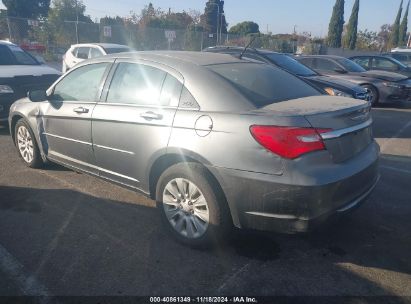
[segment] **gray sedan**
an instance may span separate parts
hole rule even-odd
[[[19,154],[26,165],[37,168],[49,161],[134,189],[156,200],[164,222],[170,233],[180,241],[191,246],[202,246],[225,237],[232,227],[248,228],[292,233],[306,231],[315,223],[319,222],[333,214],[348,211],[363,202],[378,182],[378,162],[379,148],[372,137],[370,109],[368,102],[348,98],[324,96],[308,84],[283,70],[261,63],[249,61],[222,54],[179,52],[143,52],[108,56],[84,62],[59,79],[47,92],[31,92],[27,98],[18,101],[12,105],[9,118],[10,130]]]

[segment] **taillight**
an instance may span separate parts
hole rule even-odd
[[[257,142],[270,151],[284,158],[293,159],[297,158],[302,155],[307,153],[326,149],[323,141],[320,135],[321,133],[325,133],[331,131],[331,129],[300,128],[296,127],[265,126],[251,126],[250,131]]]

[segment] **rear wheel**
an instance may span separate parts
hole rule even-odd
[[[227,215],[223,198],[220,192],[214,184],[206,169],[199,164],[191,163],[180,163],[169,168],[161,175],[157,187],[156,195],[158,207],[161,213],[163,221],[169,232],[179,241],[187,245],[195,247],[204,247],[220,240],[226,235],[229,230],[229,219]]]
[[[362,85],[362,87],[369,90],[370,98],[370,102],[373,107],[377,106],[379,101],[379,93],[377,89],[374,86],[370,85]]]
[[[28,167],[35,168],[39,168],[43,165],[43,161],[41,157],[37,142],[33,133],[27,122],[23,119],[21,119],[16,123],[15,130],[15,144],[18,150],[20,156],[24,162]]]

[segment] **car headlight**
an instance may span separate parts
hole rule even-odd
[[[404,86],[400,84],[392,82],[384,82],[383,84],[384,86],[393,88],[400,89],[404,88]]]
[[[328,87],[324,89],[327,93],[328,94],[332,96],[339,96],[346,97],[350,97],[352,98],[353,96],[349,94],[339,90],[338,90],[334,88]]]
[[[13,89],[10,86],[6,85],[0,85],[0,94],[10,94],[14,93]]]

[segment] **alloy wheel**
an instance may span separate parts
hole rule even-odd
[[[26,127],[21,125],[18,129],[17,134],[17,141],[18,149],[21,155],[25,162],[30,163],[33,161],[34,155],[34,151],[33,140],[30,133]]]
[[[182,236],[191,239],[201,238],[206,232],[209,224],[209,208],[206,199],[198,187],[189,180],[181,178],[175,178],[167,184],[163,192],[163,205],[166,216],[169,222],[176,232]]]

